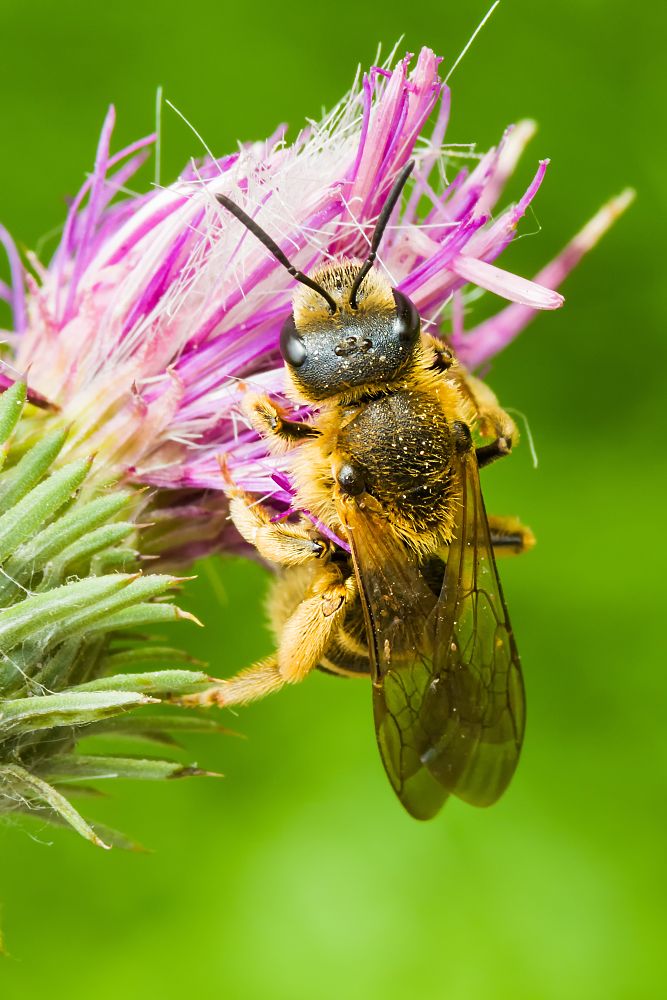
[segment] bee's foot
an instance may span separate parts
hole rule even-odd
[[[476,453],[478,465],[480,469],[503,457],[511,453],[512,447],[512,436],[500,436],[491,443],[477,448]]]
[[[224,690],[226,682],[222,681],[220,683],[203,691],[170,699],[172,703],[187,708],[196,708],[225,707],[228,703],[225,698],[225,692]]]

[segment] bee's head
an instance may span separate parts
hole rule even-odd
[[[376,383],[390,381],[404,372],[411,362],[420,339],[420,319],[414,304],[403,294],[392,287],[379,270],[368,273],[359,289],[355,307],[351,306],[351,294],[362,266],[359,262],[344,262],[323,267],[312,276],[314,281],[331,298],[336,310],[322,296],[309,287],[299,289],[295,295],[293,312],[282,327],[280,350],[295,386],[302,396],[313,402]]]
[[[325,266],[310,277],[295,268],[275,241],[237,205],[224,195],[217,195],[218,201],[259,239],[304,288],[299,289],[295,297],[293,312],[283,327],[280,342],[281,353],[295,385],[308,400],[320,400],[368,385],[393,379],[405,370],[414,356],[420,333],[419,314],[410,299],[392,287],[381,274],[372,270],[383,233],[402,190],[414,166],[411,160],[401,171],[391,189],[380,213],[370,243],[370,253],[364,262],[345,261],[339,264]]]

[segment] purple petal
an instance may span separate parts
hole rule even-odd
[[[24,271],[17,248],[11,236],[4,226],[0,225],[0,241],[4,246],[9,262],[11,278],[11,288],[9,299],[12,309],[14,326],[14,330],[19,333],[24,331],[26,327],[26,315],[24,281]]]
[[[460,253],[450,262],[449,267],[463,279],[509,300],[534,309],[546,310],[559,308],[564,302],[563,296],[540,284],[518,276],[485,262]]]
[[[83,234],[70,281],[63,317],[65,323],[71,315],[79,281],[85,265],[87,247],[93,233],[102,205],[104,182],[108,166],[110,141],[115,122],[115,110],[112,104],[109,109],[103,125],[97,149],[88,206],[84,212]]]
[[[507,347],[535,316],[534,310],[528,306],[516,304],[508,307],[470,331],[458,352],[462,360],[471,370],[477,368]],[[586,253],[591,250],[616,220],[634,200],[635,192],[629,189],[607,203],[572,240],[557,257],[536,275],[535,281],[547,287],[557,288]]]

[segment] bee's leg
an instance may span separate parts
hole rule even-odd
[[[425,333],[423,340],[432,349],[432,360],[430,366],[431,370],[440,373],[448,372],[452,366],[454,360],[452,352],[445,342],[439,338]]]
[[[172,699],[175,703],[188,707],[207,707],[245,704],[262,698],[280,689],[286,683],[279,670],[275,656],[271,656],[241,671],[230,679],[219,681],[216,685],[197,693]]]
[[[243,409],[255,430],[271,444],[274,451],[285,450],[307,439],[319,436],[320,432],[309,423],[291,420],[286,417],[284,411],[266,395],[248,394],[243,401]]]
[[[333,547],[331,543],[324,539],[312,536],[312,527],[305,522],[289,523],[272,521],[270,512],[262,505],[253,500],[251,495],[236,490],[231,493],[230,506],[230,516],[235,526],[244,539],[256,548],[265,559],[286,566],[298,565],[313,559],[320,559],[330,553]]]
[[[316,667],[343,621],[347,605],[357,592],[354,577],[344,578],[336,567],[327,564],[317,572],[306,596],[283,626],[277,654],[251,667],[205,691],[178,699],[179,704],[194,707],[239,705],[258,700],[288,684],[298,683]]]
[[[499,516],[489,515],[488,521],[491,540],[495,556],[500,557],[508,555],[517,555],[529,550],[535,545],[535,537],[532,531],[520,522],[516,517],[508,516]]]
[[[479,469],[509,454],[518,440],[518,430],[514,421],[500,406],[495,395],[489,387],[483,382],[457,366],[452,375],[458,382],[460,390],[465,393],[475,409],[479,430],[482,436],[495,439],[490,443],[476,449]]]
[[[277,656],[278,667],[286,683],[295,683],[301,680],[316,667],[344,620],[348,604],[356,597],[356,584],[354,576],[345,577],[336,565],[328,564],[321,567],[315,574],[305,598],[283,626]]]
[[[481,469],[501,458],[511,453],[513,441],[511,437],[502,436],[497,438],[489,444],[475,448],[478,466]]]

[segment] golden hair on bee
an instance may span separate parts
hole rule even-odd
[[[295,291],[293,299],[293,313],[296,328],[304,332],[327,321],[341,327],[351,315],[362,315],[370,313],[389,313],[395,309],[395,302],[390,282],[380,270],[370,271],[365,277],[359,291],[356,310],[351,307],[350,294],[355,281],[363,265],[362,261],[349,258],[320,266],[310,276],[314,282],[329,294],[336,304],[336,312],[332,315],[331,310],[321,293],[308,286],[300,285]]]

